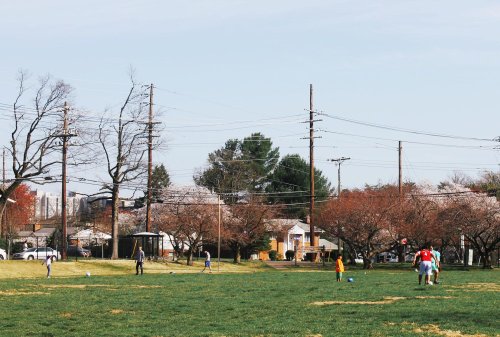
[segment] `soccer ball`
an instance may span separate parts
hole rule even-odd
[[[415,272],[419,272],[419,271],[416,267],[414,270]]]
[[[91,275],[91,274],[88,270],[86,273],[86,277],[90,277]]]
[[[347,281],[350,282],[354,282],[354,279],[352,278],[348,278]]]
[[[429,285],[433,285],[433,282],[431,281],[429,281]]]

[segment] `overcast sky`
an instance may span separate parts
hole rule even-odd
[[[154,153],[154,162],[165,164],[175,184],[189,185],[196,170],[206,167],[208,153],[223,146],[228,138],[242,139],[254,132],[261,132],[272,139],[282,155],[297,153],[308,161],[308,132],[309,84],[314,87],[314,108],[325,113],[316,124],[315,154],[316,166],[337,186],[337,167],[327,159],[345,156],[352,159],[342,164],[342,185],[346,188],[361,187],[365,184],[395,183],[398,177],[397,140],[403,141],[403,176],[407,181],[439,183],[458,170],[476,178],[484,170],[499,171],[500,143],[476,140],[499,138],[500,56],[500,4],[496,1],[338,1],[293,0],[131,1],[1,1],[0,6],[0,103],[11,104],[14,98],[17,70],[26,69],[35,77],[49,73],[75,87],[74,106],[98,117],[105,108],[117,106],[125,97],[128,87],[128,71],[131,65],[142,83],[155,85],[155,108],[163,113],[158,118],[163,127],[164,147]],[[93,191],[98,189],[91,181],[108,179],[97,169],[71,169],[69,190]],[[7,122],[0,126],[2,146],[9,143],[9,127]],[[85,185],[73,183],[83,178],[90,179]],[[9,112],[1,110],[3,121]],[[42,188],[57,191],[59,186]]]

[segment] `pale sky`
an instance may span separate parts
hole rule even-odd
[[[11,104],[15,96],[17,69],[26,69],[35,77],[48,73],[73,85],[76,108],[89,110],[98,117],[105,108],[116,106],[125,97],[128,86],[127,70],[132,66],[141,82],[155,84],[155,106],[163,112],[161,116],[165,146],[154,154],[154,163],[164,163],[176,185],[190,185],[195,170],[206,167],[208,153],[220,148],[230,138],[242,139],[254,132],[262,132],[280,148],[281,156],[297,153],[308,161],[308,132],[309,84],[314,86],[314,108],[326,114],[316,123],[315,164],[329,179],[333,186],[337,186],[337,167],[326,159],[350,157],[342,166],[342,186],[348,188],[361,187],[365,184],[396,183],[398,176],[397,140],[403,141],[403,180],[438,183],[458,170],[475,178],[484,170],[499,171],[500,143],[472,140],[500,137],[498,103],[500,96],[500,4],[496,1],[377,1],[304,0],[132,1],[14,1],[0,0],[0,103]],[[95,169],[70,169],[68,190],[97,191],[97,185],[73,183],[80,178],[108,181],[107,176]],[[2,123],[1,145],[8,145],[9,123]],[[332,116],[390,128],[379,128],[328,117]],[[58,191],[60,186],[45,186],[40,189]],[[440,134],[454,137],[435,137],[423,134]],[[3,121],[9,112],[1,110]],[[393,128],[417,132],[400,132]]]

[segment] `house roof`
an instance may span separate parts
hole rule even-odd
[[[149,232],[139,232],[141,233],[136,233],[129,236],[136,237],[151,237],[164,236],[161,234]]]
[[[39,230],[38,230],[35,232],[33,232],[33,235],[37,237],[47,237],[51,236],[56,229],[54,228],[43,228]]]
[[[338,245],[332,242],[325,239],[321,239],[320,237],[319,242],[319,246],[325,246],[325,249],[330,250],[338,250]]]
[[[267,221],[268,226],[268,230],[273,231],[287,231],[291,229],[295,226],[299,227],[301,229],[306,233],[310,233],[310,225],[304,222],[299,219],[271,219]],[[322,232],[322,230],[317,227],[315,227],[315,232]]]
[[[102,239],[106,240],[111,239],[111,235],[108,234],[103,232],[97,231],[94,232],[92,229],[85,229],[77,232],[75,231],[71,237],[71,239],[92,239],[90,240],[98,239]]]

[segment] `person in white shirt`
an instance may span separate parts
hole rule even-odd
[[[204,251],[204,252],[206,256],[205,262],[205,266],[203,270],[201,271],[204,272],[206,268],[208,268],[211,274],[212,270],[211,268],[210,253],[208,251]]]
[[[47,255],[44,261],[43,263],[42,261],[42,265],[45,264],[47,268],[47,278],[50,278],[51,276],[51,269],[52,257],[51,255]]]

